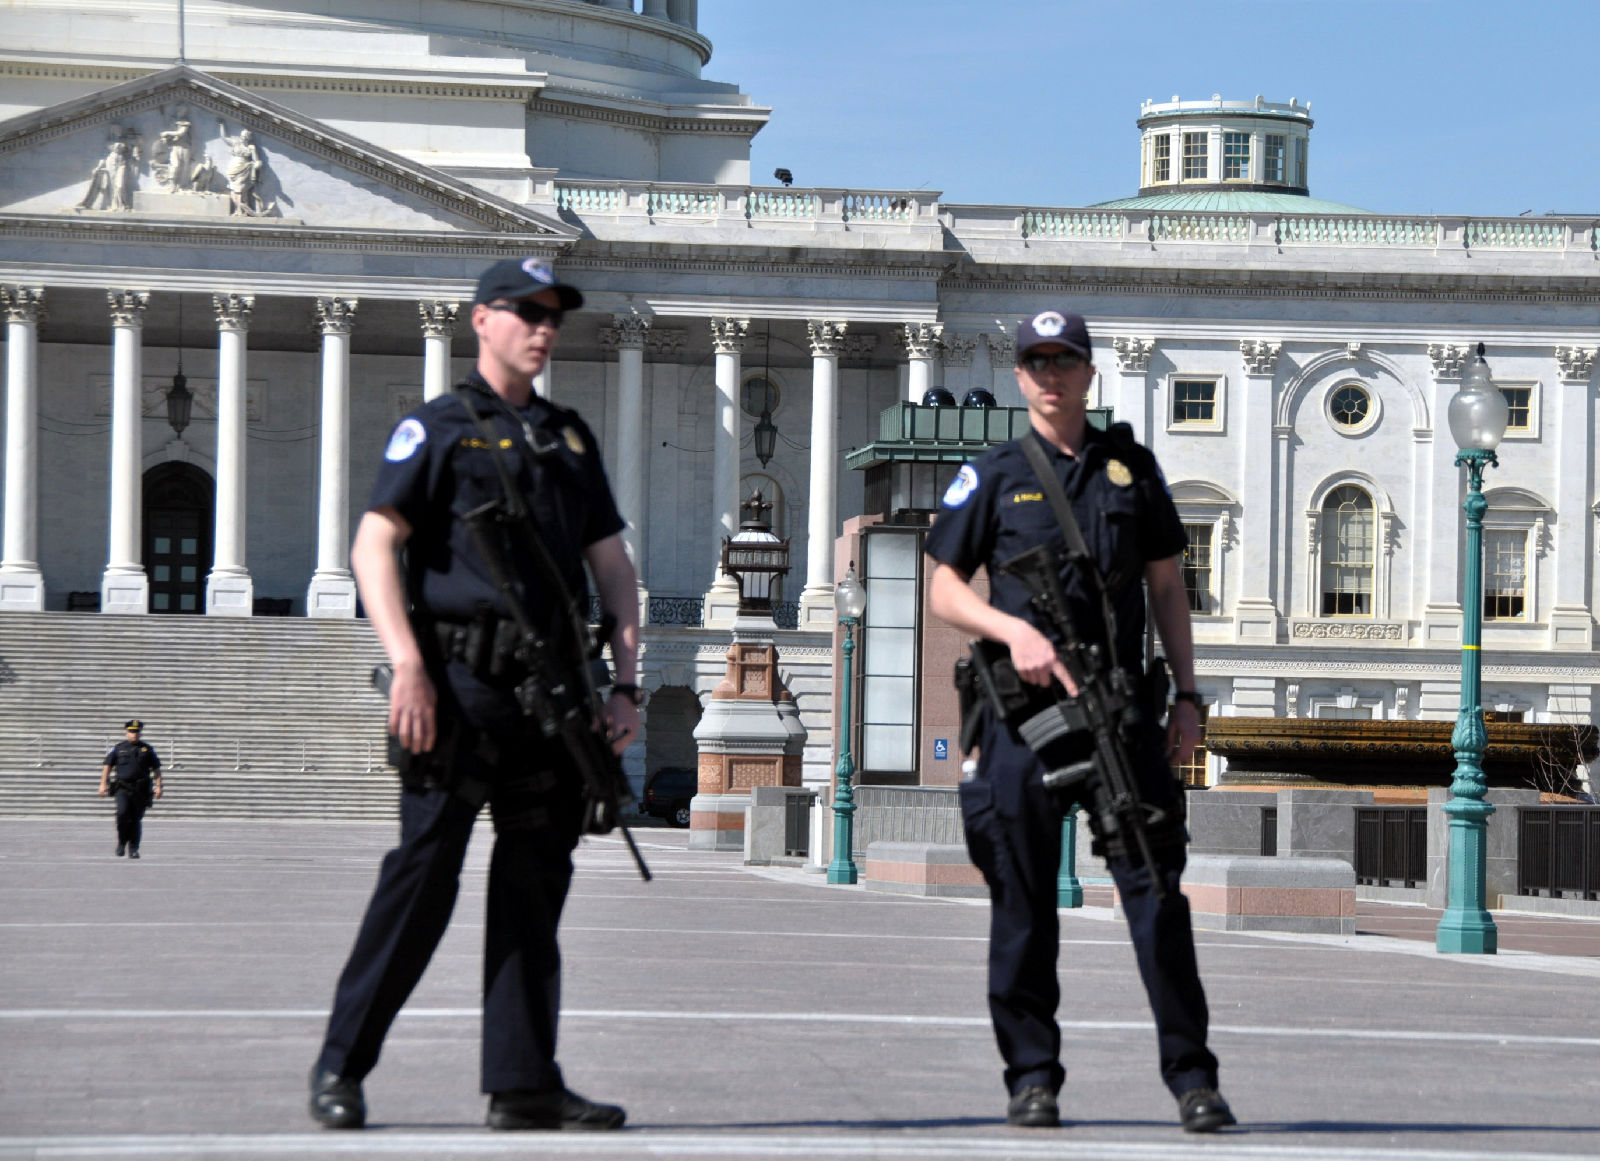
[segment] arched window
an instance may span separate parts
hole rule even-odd
[[[1366,492],[1354,485],[1344,485],[1331,490],[1322,507],[1321,518],[1322,559],[1321,612],[1323,616],[1373,616],[1375,522],[1373,501]]]

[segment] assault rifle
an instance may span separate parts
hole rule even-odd
[[[600,664],[604,636],[592,635],[586,616],[537,530],[499,450],[499,438],[471,400],[471,388],[458,388],[457,396],[483,434],[502,487],[502,496],[466,513],[462,518],[518,632],[515,656],[529,674],[513,691],[524,715],[533,720],[547,739],[563,741],[581,775],[585,805],[584,833],[602,834],[619,829],[643,879],[653,878],[621,816],[622,808],[634,800],[620,760],[605,729],[603,703],[590,664]],[[535,566],[559,610],[553,640],[546,640],[530,618],[504,559],[502,531],[515,538]],[[545,453],[525,423],[529,454]]]
[[[1151,847],[1149,831],[1167,821],[1167,812],[1142,803],[1130,754],[1142,729],[1148,728],[1145,708],[1129,673],[1110,662],[1104,646],[1084,640],[1072,616],[1061,584],[1059,550],[1043,544],[999,565],[999,571],[1016,577],[1030,590],[1030,604],[1078,691],[1073,697],[1056,684],[1049,692],[1021,681],[1003,644],[975,641],[970,652],[967,700],[983,696],[1037,754],[1045,766],[1044,785],[1060,794],[1064,802],[1080,802],[1092,811],[1100,839],[1108,847],[1139,858],[1149,871],[1156,898],[1165,897],[1165,886]]]

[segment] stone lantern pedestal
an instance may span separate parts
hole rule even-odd
[[[792,695],[781,683],[771,617],[742,616],[736,621],[724,679],[715,690],[694,733],[698,748],[699,792],[691,802],[689,849],[743,851],[745,815],[752,786],[802,785],[802,754],[807,735]]]

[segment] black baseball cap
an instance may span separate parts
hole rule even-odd
[[[1057,309],[1046,309],[1019,323],[1016,338],[1016,357],[1019,364],[1024,356],[1034,347],[1051,344],[1060,345],[1092,362],[1092,345],[1085,321],[1081,315]]]
[[[522,259],[508,259],[496,263],[483,272],[478,282],[474,304],[485,304],[500,300],[514,300],[529,297],[546,290],[552,290],[557,293],[562,309],[566,311],[577,310],[583,306],[583,296],[577,288],[559,282],[550,262],[542,258],[530,257]]]

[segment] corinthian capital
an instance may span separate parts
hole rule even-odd
[[[1112,346],[1120,371],[1128,373],[1146,373],[1156,345],[1154,338],[1144,337],[1116,336],[1112,341]]]
[[[739,354],[744,350],[751,321],[747,318],[711,318],[712,342],[714,352],[720,354]]]
[[[322,334],[349,334],[353,329],[354,319],[359,303],[359,299],[336,297],[318,297],[315,302],[315,317],[318,328]]]
[[[142,328],[143,316],[149,302],[149,292],[140,290],[114,290],[107,292],[107,299],[113,326]]]
[[[1448,343],[1430,343],[1426,350],[1432,364],[1435,379],[1443,380],[1460,378],[1466,360],[1471,352],[1468,346]]]
[[[931,359],[935,356],[943,331],[943,324],[936,322],[905,323],[898,336],[909,357],[916,359]]]
[[[44,287],[28,287],[16,285],[0,285],[0,311],[7,322],[36,323],[45,316],[44,306],[45,292]]]
[[[1597,353],[1597,348],[1557,347],[1554,352],[1559,365],[1562,380],[1568,382],[1587,382],[1592,373]]]
[[[1013,335],[1003,332],[991,332],[984,335],[989,352],[992,367],[1010,367],[1015,365],[1015,339]]]
[[[836,320],[808,320],[807,329],[811,352],[814,357],[836,357],[843,353],[848,322]]]
[[[603,328],[602,345],[610,348],[632,350],[644,350],[651,324],[649,319],[637,314],[614,314],[611,327]]]
[[[1280,342],[1265,340],[1246,340],[1240,340],[1240,351],[1248,374],[1255,376],[1272,376],[1275,372],[1275,368],[1282,346]]]
[[[254,302],[254,295],[229,294],[213,295],[213,306],[219,330],[242,332],[248,331]]]
[[[459,303],[454,301],[438,300],[424,300],[418,302],[419,315],[423,336],[430,338],[447,338],[453,335],[459,312]]]
[[[944,352],[945,362],[947,367],[963,368],[971,365],[977,345],[978,336],[969,334],[949,334],[943,336],[941,342]]]

